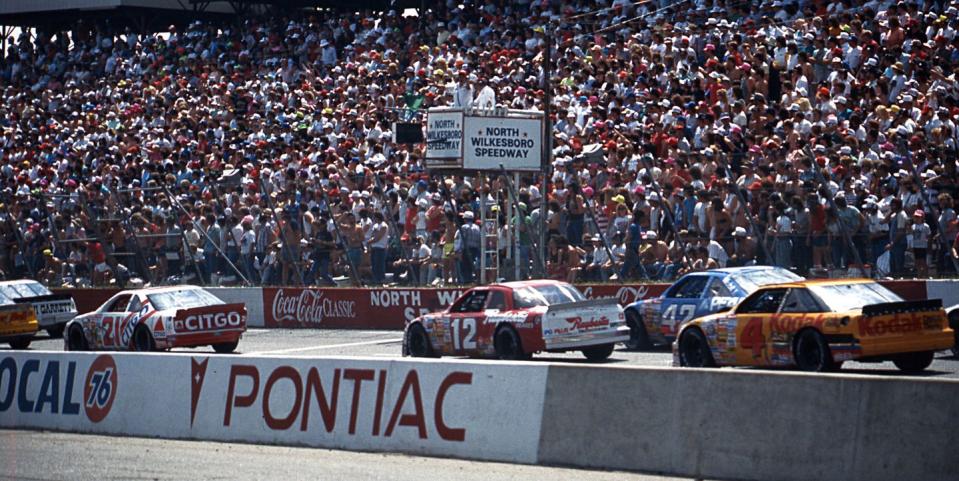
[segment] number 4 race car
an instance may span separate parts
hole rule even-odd
[[[210,345],[219,353],[228,353],[234,351],[246,327],[247,312],[244,304],[227,304],[212,294],[197,286],[176,286],[122,291],[109,299],[95,311],[75,318],[67,324],[64,338],[66,350],[79,351],[92,349],[149,351],[169,349],[175,347],[194,347]]]
[[[688,274],[679,279],[659,297],[638,301],[626,306],[625,313],[630,332],[630,340],[625,344],[631,349],[649,350],[654,344],[667,344],[672,342],[681,324],[695,318],[714,313],[734,305],[762,285],[796,281],[804,279],[786,269],[769,266],[752,266],[716,269]]]
[[[402,353],[416,357],[432,357],[447,355],[497,357],[501,359],[528,359],[536,352],[558,352],[579,350],[591,361],[605,360],[613,353],[615,343],[628,340],[628,329],[625,325],[623,310],[614,299],[587,300],[575,287],[566,283],[547,280],[539,280],[489,285],[469,289],[445,311],[426,315],[407,322]]]
[[[844,361],[874,362],[890,360],[902,371],[917,372],[926,369],[932,363],[935,351],[953,348],[955,341],[940,300],[905,301],[877,283],[869,280],[819,280],[764,286],[729,311],[697,319],[683,325],[673,348],[674,365],[697,367],[728,366],[796,366],[805,371],[825,371],[838,369]]]

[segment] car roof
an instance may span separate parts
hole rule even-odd
[[[761,286],[760,289],[777,288],[800,288],[818,286],[851,285],[854,284],[860,284],[875,283],[875,281],[871,279],[866,279],[819,279],[805,280],[786,283],[772,284]]]
[[[782,268],[774,266],[745,266],[743,267],[730,267],[713,269],[705,272],[710,273],[717,273],[731,275],[774,270],[786,270]]]
[[[35,280],[29,279],[20,279],[16,280],[0,281],[0,285],[6,285],[23,284],[34,283],[38,283],[40,282]]]
[[[124,290],[117,294],[142,294],[147,295],[156,293],[180,291],[194,289],[202,289],[202,287],[194,285],[178,285],[174,286],[169,286],[149,287],[145,288]]]
[[[536,279],[538,280],[516,281],[493,284],[486,287],[499,286],[507,287],[513,289],[517,289],[525,287],[551,286],[560,285],[566,285],[569,283],[548,279]]]

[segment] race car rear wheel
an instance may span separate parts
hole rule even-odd
[[[413,357],[436,357],[433,350],[431,343],[425,329],[421,324],[417,322],[411,325],[407,331],[406,336],[406,349],[409,355]]]
[[[68,351],[83,351],[90,350],[82,328],[80,325],[74,324],[69,330],[67,334],[67,339],[66,346]]]
[[[603,345],[592,346],[582,350],[583,355],[590,361],[594,362],[605,361],[613,352],[616,344],[605,344]]]
[[[650,340],[644,324],[638,313],[634,310],[629,310],[625,312],[627,325],[630,330],[630,339],[625,342],[626,347],[632,350],[651,350],[653,346]]]
[[[238,345],[238,340],[235,341],[222,343],[212,344],[213,349],[218,353],[223,354],[228,354],[234,352]]]
[[[680,365],[684,367],[715,367],[716,364],[706,338],[702,331],[697,328],[691,328],[685,330],[681,335],[679,341],[679,351]]]
[[[802,370],[812,372],[826,372],[836,370],[837,366],[833,360],[829,347],[824,338],[819,332],[813,329],[807,329],[800,332],[797,337],[794,344],[794,358],[797,366]]]
[[[142,324],[135,329],[133,338],[134,350],[141,352],[148,352],[156,350],[155,342],[151,332],[146,326]]]
[[[28,348],[32,341],[32,337],[20,337],[9,341],[9,345],[14,349],[21,350]]]
[[[531,358],[531,354],[524,352],[519,335],[512,326],[506,325],[502,325],[496,332],[494,339],[494,346],[497,357],[503,360],[527,360]]]
[[[916,352],[900,354],[892,359],[897,368],[906,373],[917,373],[922,371],[930,366],[934,359],[934,351],[926,351],[924,352]]]

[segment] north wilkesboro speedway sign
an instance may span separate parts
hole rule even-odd
[[[542,112],[499,109],[479,111],[444,108],[435,108],[428,111],[426,137],[427,141],[426,164],[428,168],[462,168],[468,170],[499,170],[501,165],[510,171],[539,171],[541,167],[543,128]]]

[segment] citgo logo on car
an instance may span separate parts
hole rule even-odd
[[[101,355],[94,360],[87,374],[84,386],[84,408],[88,418],[95,423],[102,421],[109,413],[116,395],[118,384],[118,376],[115,360],[109,355]]]

